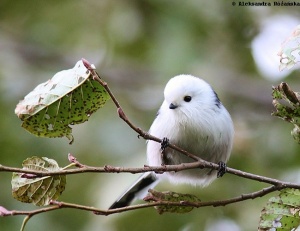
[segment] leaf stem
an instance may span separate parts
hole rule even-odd
[[[20,230],[20,231],[24,231],[25,229],[25,227],[27,223],[31,217],[33,215],[28,214],[23,220]]]
[[[76,163],[70,163],[70,164],[62,168],[62,170],[65,170],[69,168],[77,166],[76,165]]]

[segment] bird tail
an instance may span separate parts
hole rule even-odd
[[[109,209],[113,209],[125,207],[131,204],[131,202],[135,199],[141,198],[145,197],[150,187],[154,187],[158,182],[158,180],[155,174],[151,172],[146,172],[140,177],[139,177],[137,181],[119,197],[109,208]]]

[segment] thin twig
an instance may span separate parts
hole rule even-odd
[[[94,68],[87,60],[83,60],[84,64],[89,71],[90,71],[92,75],[94,80],[100,83],[105,89],[110,96],[114,103],[117,108],[117,111],[120,118],[131,128],[139,134],[139,136],[143,137],[144,139],[151,140],[161,143],[162,141],[161,139],[154,136],[144,131],[140,128],[134,125],[128,118],[124,112],[120,104],[110,89],[107,83],[101,79],[101,78]],[[189,157],[194,160],[203,162],[207,165],[210,165],[210,163],[202,159],[196,155],[190,153],[173,144],[168,144],[169,147]]]
[[[161,139],[153,136],[132,124],[124,112],[121,106],[113,94],[109,87],[107,83],[103,81],[95,70],[88,61],[84,60],[85,65],[90,71],[94,79],[100,83],[106,90],[112,99],[115,104],[117,108],[119,116],[135,131],[142,137],[145,139],[156,141],[161,143],[162,141]],[[268,183],[274,185],[282,184],[286,183],[278,180],[274,179],[245,172],[231,168],[227,167],[226,172],[242,177],[262,182]],[[169,147],[193,159],[199,163],[199,168],[209,168],[217,170],[219,167],[217,164],[206,161],[202,159],[198,156],[194,154],[188,152],[172,144],[168,144]],[[167,169],[164,171],[168,171]]]
[[[8,167],[9,166],[0,165],[0,172],[14,172],[30,174],[34,175],[38,177],[50,176],[61,175],[67,175],[87,173],[129,173],[134,174],[148,172],[155,172],[159,174],[165,172],[176,172],[183,171],[189,169],[202,168],[204,163],[200,162],[185,163],[177,165],[151,166],[138,167],[136,168],[115,167],[108,165],[101,167],[88,166],[80,163],[78,160],[77,162],[82,167],[74,169],[69,169],[50,172],[39,171],[33,170],[28,170],[20,168]],[[294,183],[282,181],[276,179],[254,174],[246,172],[232,168],[227,167],[227,173],[235,175],[244,178],[252,180],[270,184],[276,186],[280,186],[293,188],[300,189],[300,185]],[[218,165],[211,163],[210,162],[210,166],[214,169],[218,169]]]
[[[285,186],[271,186],[257,191],[232,198],[223,200],[219,200],[203,202],[195,202],[183,201],[175,202],[159,200],[142,204],[128,206],[126,207],[108,210],[99,209],[94,207],[81,205],[77,204],[58,201],[51,201],[52,206],[46,207],[39,209],[28,211],[23,211],[13,210],[11,211],[7,210],[7,212],[2,214],[2,216],[9,216],[26,215],[30,217],[30,218],[38,214],[56,210],[60,209],[69,208],[81,210],[88,211],[92,212],[97,215],[103,215],[107,216],[112,214],[135,210],[150,207],[167,205],[170,206],[185,206],[197,208],[212,206],[214,207],[225,206],[234,203],[241,202],[246,200],[253,199],[264,196],[272,192],[286,188]]]

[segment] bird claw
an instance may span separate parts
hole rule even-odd
[[[169,143],[169,139],[165,137],[162,139],[161,146],[161,152],[165,152],[163,151],[168,147]]]
[[[217,174],[217,178],[220,178],[221,177],[226,173],[227,169],[226,170],[227,167],[225,163],[221,161],[218,163],[219,166]]]

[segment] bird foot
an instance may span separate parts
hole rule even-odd
[[[217,177],[218,178],[222,177],[226,172],[227,171],[226,167],[227,168],[226,164],[224,162],[220,161],[218,164],[219,166],[218,170]]]
[[[165,137],[162,139],[161,146],[161,152],[163,153],[166,148],[168,147],[169,143],[169,139]]]

